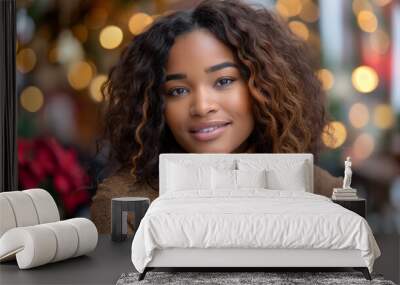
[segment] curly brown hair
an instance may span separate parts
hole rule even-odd
[[[136,181],[150,181],[158,177],[158,158],[160,153],[185,152],[177,143],[164,119],[164,97],[159,94],[165,78],[164,69],[169,52],[177,37],[200,28],[206,29],[229,48],[237,58],[252,97],[255,127],[248,140],[256,153],[296,153],[309,152],[317,156],[321,148],[321,134],[327,121],[324,103],[325,99],[320,83],[314,73],[307,47],[304,42],[292,33],[281,19],[264,7],[254,7],[241,1],[233,0],[205,0],[193,9],[174,12],[156,19],[153,24],[140,34],[134,37],[122,53],[119,62],[112,68],[108,79],[103,88],[103,93],[106,98],[104,138],[109,141],[111,147],[110,158],[118,161],[122,167],[129,167]]]

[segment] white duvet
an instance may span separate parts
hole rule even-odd
[[[370,272],[372,272],[374,260],[380,256],[380,251],[369,226],[364,218],[334,203],[327,197],[306,192],[257,189],[249,189],[231,192],[218,192],[218,197],[204,192],[200,194],[196,191],[173,192],[164,194],[153,201],[146,214],[142,220],[133,240],[132,247],[132,261],[137,271],[142,272],[148,263],[152,260],[154,249],[175,248],[302,248],[331,249],[358,249]]]

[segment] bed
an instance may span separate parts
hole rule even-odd
[[[140,224],[133,239],[131,256],[133,264],[140,274],[139,280],[143,279],[147,271],[157,268],[191,267],[200,268],[236,268],[242,271],[246,268],[297,267],[350,267],[362,271],[366,279],[370,280],[374,262],[381,254],[369,226],[364,218],[332,202],[329,198],[313,193],[313,154],[161,154],[159,162],[159,197],[154,200]]]

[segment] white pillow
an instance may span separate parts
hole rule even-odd
[[[226,189],[235,190],[236,188],[236,170],[228,169],[217,169],[213,167],[212,170],[212,187],[214,190],[221,189]]]
[[[304,166],[300,165],[294,168],[287,172],[280,171],[275,169],[267,171],[267,175],[268,187],[269,189],[278,190],[303,191],[304,193],[306,190],[305,185],[307,185],[306,174],[305,176]]]
[[[241,170],[255,170],[266,169],[267,173],[267,189],[280,190],[305,191],[309,188],[308,169],[307,161],[302,159],[301,160],[295,159],[276,159],[272,160],[254,159],[238,159],[238,168]]]
[[[221,189],[228,190],[236,190],[242,188],[267,188],[267,183],[266,170],[238,170],[222,169],[218,169],[212,168],[212,188],[215,190]]]
[[[211,189],[211,167],[205,166],[191,166],[189,167],[171,162],[169,162],[167,167],[168,167],[167,187],[168,191],[181,191],[197,189]]]
[[[267,180],[267,173],[266,169],[261,169],[263,170],[236,170],[237,180],[237,187],[240,188],[266,188],[268,187]]]

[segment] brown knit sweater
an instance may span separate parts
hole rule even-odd
[[[149,184],[134,185],[133,179],[128,170],[123,170],[118,172],[110,177],[105,179],[98,187],[96,195],[93,198],[91,208],[91,218],[97,228],[99,233],[111,233],[111,199],[115,197],[132,196],[148,197],[152,201],[158,197],[158,189],[153,189]],[[335,177],[326,171],[314,165],[314,193],[330,197],[334,187],[341,187],[343,177]],[[133,230],[132,225],[133,218],[132,214],[128,214],[128,234],[132,234]],[[158,180],[151,186],[158,188]]]

